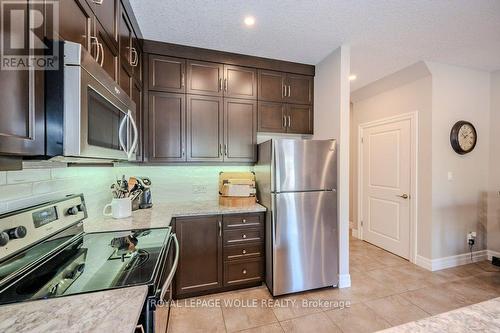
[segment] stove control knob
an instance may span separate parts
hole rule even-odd
[[[0,246],[6,246],[9,241],[9,236],[7,232],[0,232]]]
[[[23,226],[19,226],[15,228],[9,230],[8,233],[10,239],[20,239],[25,237],[27,233],[27,229]]]
[[[77,215],[79,211],[78,207],[77,206],[73,206],[75,207],[72,207],[67,210],[67,214],[70,215]]]

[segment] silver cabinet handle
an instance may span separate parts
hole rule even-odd
[[[183,72],[181,75],[181,87],[184,87],[185,85],[185,76]]]
[[[97,37],[92,36],[90,37],[91,41],[91,45],[95,45],[96,47],[96,56],[93,58],[97,61],[96,62],[100,63],[99,58],[100,60],[101,47],[99,46],[99,42],[97,38]]]
[[[220,238],[222,235],[222,222],[220,221],[218,221],[219,236]]]
[[[224,80],[224,89],[227,93],[228,89],[228,82],[227,78],[225,79]]]
[[[242,272],[243,275],[246,275],[247,274],[247,270],[245,269],[243,269]]]
[[[242,236],[243,239],[246,239],[247,237],[246,233],[245,235],[244,233]]]
[[[132,144],[128,153],[127,153],[129,161],[132,160],[133,154],[134,154],[136,150],[138,145],[138,141],[139,135],[137,126],[132,113],[129,109],[128,116],[129,118],[131,123],[134,135],[134,138]]]
[[[398,195],[397,196],[404,199],[408,199],[409,197],[409,195],[405,193],[406,194]]]
[[[103,4],[103,0],[92,0],[92,2],[98,5],[102,5]]]
[[[288,89],[288,97],[291,97],[291,87],[289,84]]]
[[[175,245],[176,253],[173,265],[171,270],[162,288],[160,295],[160,300],[164,300],[169,287],[171,284],[177,269],[179,258],[180,247],[179,244],[176,234],[172,234],[171,238],[172,236]]]
[[[137,67],[139,62],[139,58],[137,50],[133,47],[131,49],[131,60],[132,58],[131,66],[136,67]]]
[[[291,116],[288,116],[288,128],[292,127],[291,126]]]
[[[282,127],[285,128],[287,127],[287,120],[285,115],[283,115],[283,122]]]
[[[221,142],[219,145],[219,153],[222,157],[223,155],[223,150]]]
[[[219,91],[223,91],[223,79],[221,78],[219,78]]]
[[[286,85],[283,85],[282,93],[282,97],[286,97],[287,93],[287,89]]]
[[[224,155],[227,156],[228,156],[228,149],[227,144],[224,144]]]
[[[103,67],[104,59],[105,59],[105,55],[103,45],[102,43],[98,42],[98,45],[101,50],[101,55],[100,66]]]

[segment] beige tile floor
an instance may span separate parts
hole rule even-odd
[[[351,288],[341,289],[329,288],[273,299],[265,286],[181,301],[171,311],[171,320],[169,324],[169,333],[224,332],[266,333],[291,332],[364,332],[371,332],[416,320],[500,296],[500,268],[486,261],[435,272],[425,270],[381,249],[362,241],[351,239],[350,248],[351,279],[352,284]],[[202,305],[196,306],[197,300]]]

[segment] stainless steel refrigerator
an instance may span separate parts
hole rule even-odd
[[[310,140],[274,139],[258,145],[258,163],[255,169],[259,202],[268,209],[266,217],[266,283],[273,296],[338,285],[338,245],[337,200],[337,149],[335,140]]]

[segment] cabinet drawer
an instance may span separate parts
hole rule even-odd
[[[224,286],[242,284],[256,282],[262,280],[264,272],[263,260],[259,258],[260,259],[252,259],[239,261],[229,262],[225,263],[224,270]]]
[[[249,243],[256,242],[262,242],[264,239],[264,231],[261,227],[260,229],[245,229],[229,230],[224,232],[224,245],[233,245]]]
[[[264,248],[262,243],[260,244],[254,244],[256,245],[250,244],[246,245],[228,246],[224,247],[224,261],[233,260],[237,260],[262,257],[264,254]]]
[[[263,220],[262,215],[258,214],[239,214],[235,215],[223,215],[224,230],[234,229],[239,228],[250,228],[261,227]]]

